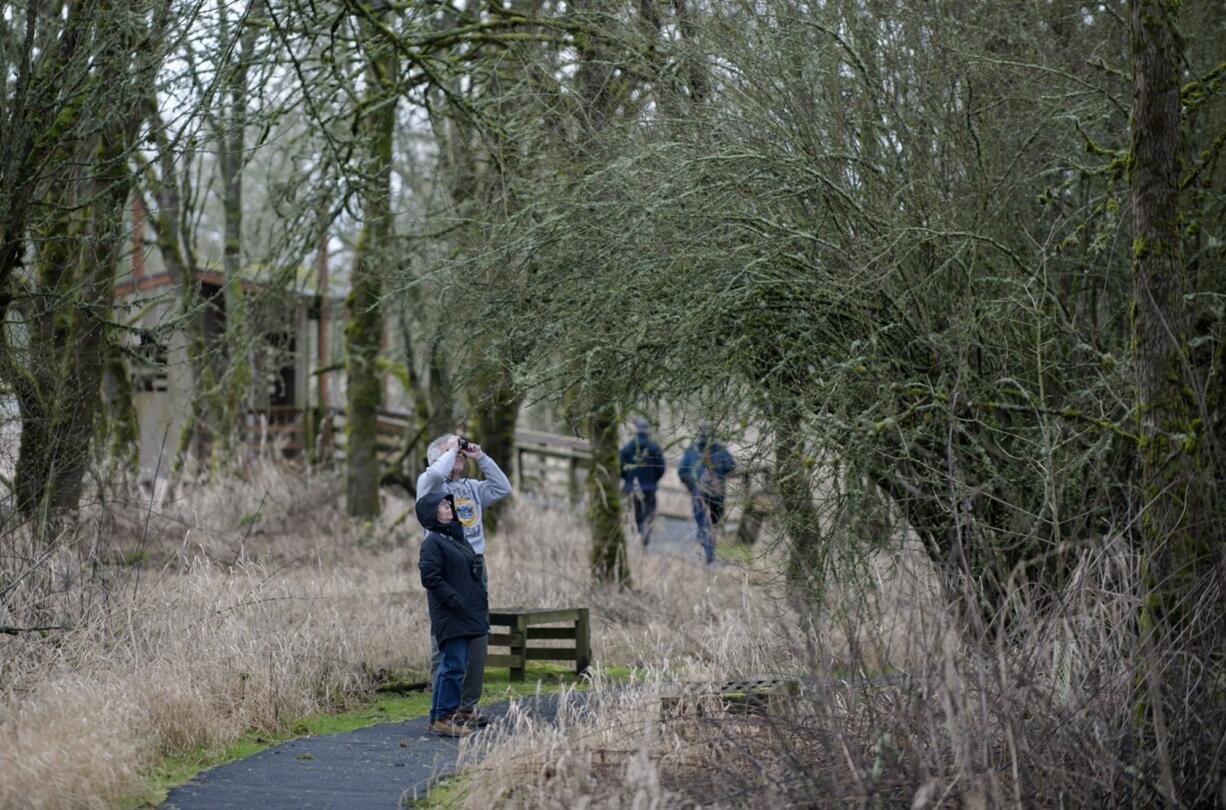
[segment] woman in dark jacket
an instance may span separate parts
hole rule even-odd
[[[459,706],[469,640],[489,633],[488,598],[483,575],[483,562],[466,541],[461,524],[456,519],[452,495],[439,492],[426,495],[416,503],[416,513],[419,521],[428,533],[421,547],[419,568],[422,585],[427,589],[431,630],[440,648],[441,660],[433,688],[430,728],[432,733],[442,736],[463,736],[473,731],[453,718]]]

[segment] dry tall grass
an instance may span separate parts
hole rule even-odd
[[[0,626],[67,628],[0,638],[0,807],[106,807],[140,787],[142,771],[163,755],[230,743],[248,729],[286,728],[304,714],[339,707],[368,696],[378,669],[428,667],[425,598],[415,572],[420,533],[414,521],[396,522],[410,504],[391,499],[382,525],[359,526],[341,516],[339,486],[329,477],[306,480],[269,465],[246,478],[208,487],[182,486],[178,498],[163,504],[147,495],[91,506],[77,531],[46,548],[19,531],[8,536],[0,553]],[[560,513],[518,507],[490,543],[491,597],[495,604],[592,605],[596,661],[702,669],[745,648],[765,657],[753,665],[766,668],[771,646],[753,640],[780,615],[761,574],[730,569],[708,574],[687,561],[633,551],[634,593],[594,589],[587,574],[589,547],[581,521]]]
[[[1155,658],[1136,644],[1140,563],[1119,540],[1089,545],[1069,589],[1040,611],[1022,586],[1014,593],[1008,630],[970,644],[957,607],[941,600],[921,552],[912,547],[837,563],[827,603],[817,615],[797,612],[782,596],[773,561],[709,570],[694,562],[630,549],[634,586],[629,592],[594,587],[589,580],[587,530],[576,516],[521,506],[509,512],[489,551],[494,603],[592,606],[596,661],[639,667],[635,686],[597,691],[554,727],[523,718],[505,732],[483,735],[465,749],[473,768],[465,807],[901,806],[906,807],[1152,806],[1164,801],[1163,777],[1204,806],[1222,801],[1226,727],[1220,697],[1226,687],[1220,656]],[[368,697],[377,669],[427,666],[425,600],[414,569],[420,535],[412,521],[397,522],[410,504],[391,501],[384,524],[360,527],[342,517],[338,484],[328,477],[306,480],[270,467],[220,486],[182,489],[181,497],[164,505],[142,498],[92,507],[79,531],[46,549],[17,531],[0,548],[0,626],[61,626],[68,629],[0,637],[0,807],[105,807],[139,787],[142,771],[161,755],[226,744],[247,729],[284,728],[303,715]],[[712,681],[752,674],[785,674],[802,679],[802,694],[765,715],[728,713],[718,700],[682,693],[681,710],[662,712],[661,697],[678,695],[677,680]],[[1156,747],[1136,731],[1139,675],[1158,664],[1186,691],[1185,705],[1170,716],[1165,745]],[[1202,599],[1217,604],[1222,592],[1210,588]]]
[[[1140,565],[1121,541],[1089,549],[1059,604],[1038,611],[1023,588],[1015,592],[1008,631],[969,645],[955,605],[945,605],[914,548],[842,564],[834,574],[838,584],[817,620],[798,624],[783,616],[743,633],[690,676],[714,681],[766,670],[802,676],[800,695],[748,715],[689,686],[680,712],[661,701],[678,695],[673,673],[650,669],[635,688],[608,691],[573,707],[565,722],[555,727],[521,718],[515,727],[474,742],[466,749],[473,771],[462,805],[467,808],[844,807],[1124,807],[1183,806],[1163,789],[1163,769],[1169,769],[1178,792],[1194,806],[1226,806],[1226,717],[1220,696],[1226,684],[1219,653],[1200,658],[1141,651],[1135,640]],[[1162,746],[1138,729],[1139,675],[1151,666],[1163,667],[1178,698]]]

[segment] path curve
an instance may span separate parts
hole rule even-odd
[[[260,808],[267,810],[393,810],[426,795],[427,788],[438,779],[455,772],[459,741],[429,735],[425,717],[402,722],[380,724],[336,735],[297,738],[256,754],[200,773],[189,782],[170,791],[162,810],[218,810]],[[557,710],[557,695],[545,695],[481,707],[493,719],[492,729],[515,702],[532,715],[552,722]]]

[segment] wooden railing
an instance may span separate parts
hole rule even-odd
[[[256,452],[280,452],[283,456],[291,458],[300,456],[307,445],[307,434],[303,409],[292,406],[272,406],[261,409],[248,409],[243,416],[243,437],[247,447]]]
[[[310,446],[317,455],[324,455],[334,458],[344,458],[345,434],[345,413],[338,409],[304,409],[294,406],[274,406],[260,409],[250,409],[245,413],[243,431],[247,446],[255,452],[280,452],[284,458],[298,458]],[[380,408],[376,423],[378,452],[385,461],[401,449],[406,432],[412,428],[412,415]]]
[[[582,438],[522,428],[515,430],[515,453],[507,471],[517,492],[541,498],[577,504],[582,500],[591,458],[591,442]],[[290,406],[276,406],[268,408],[247,410],[244,419],[244,437],[249,448],[256,453],[279,453],[283,458],[300,459],[308,447],[313,449],[311,455],[343,460],[345,451],[345,414],[339,410],[304,409]],[[387,462],[402,450],[410,431],[417,430],[412,413],[381,408],[377,415],[378,453]],[[690,498],[677,476],[679,456],[667,454],[668,468],[657,495],[659,514],[689,519],[691,515]],[[431,437],[422,437],[422,450]]]
[[[589,608],[490,608],[489,619],[491,626],[508,628],[506,633],[490,633],[489,642],[490,647],[508,647],[509,654],[487,654],[486,667],[509,667],[511,681],[524,681],[528,661],[574,661],[576,675],[580,674],[590,666],[591,658]],[[570,641],[571,646],[528,646],[533,641],[554,640]]]
[[[576,505],[583,497],[586,479],[591,463],[591,445],[587,439],[518,428],[515,433],[515,457],[510,474],[517,491],[559,499],[564,498]],[[677,476],[680,455],[666,453],[667,470],[660,482],[657,494],[658,514],[685,519],[692,518],[691,497]]]

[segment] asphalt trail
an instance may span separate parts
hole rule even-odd
[[[255,755],[202,772],[186,784],[172,790],[162,808],[166,810],[217,810],[258,808],[272,810],[393,810],[424,796],[432,782],[455,771],[459,741],[428,735],[426,717],[403,722],[381,724],[341,734],[302,738],[286,742]],[[515,701],[534,715],[551,721],[556,714],[557,698],[551,695]],[[496,722],[508,712],[511,702],[481,707]]]
[[[302,738],[286,742],[255,755],[205,771],[169,793],[163,810],[218,810],[258,808],[272,810],[392,810],[423,796],[434,781],[455,771],[459,741],[429,735],[426,717],[403,722],[379,724],[343,734]],[[701,563],[701,552],[692,522],[660,516],[649,551],[689,558]],[[517,701],[533,714],[551,721],[557,713],[556,695]],[[495,722],[509,710],[510,702],[481,707]],[[627,541],[638,542],[638,537],[632,534]]]

